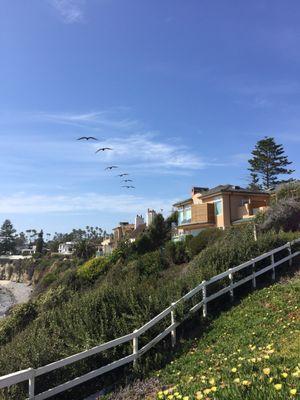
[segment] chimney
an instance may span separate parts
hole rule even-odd
[[[143,224],[144,224],[144,220],[142,216],[143,215],[137,215],[135,218],[135,229],[137,229],[137,227]]]

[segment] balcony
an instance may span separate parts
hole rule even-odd
[[[179,226],[184,226],[192,224],[211,224],[215,223],[214,204],[210,203],[205,203],[203,204],[192,204],[190,208],[190,212],[189,213],[185,212],[184,214],[179,216]]]

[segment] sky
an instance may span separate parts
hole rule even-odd
[[[296,171],[294,177],[299,179],[300,111],[300,3],[296,0],[254,0],[250,2],[229,0],[0,0],[0,222],[9,217],[19,231],[33,228],[51,232],[65,232],[88,225],[99,226],[109,231],[121,221],[133,221],[136,214],[145,214],[148,207],[169,214],[174,202],[188,197],[192,186],[212,186],[228,183],[243,186],[248,184],[247,161],[256,142],[265,136],[271,136],[282,144]],[[117,173],[127,172],[135,188],[122,188]],[[98,142],[82,142],[75,139],[84,135],[98,137]],[[95,154],[98,147],[110,147],[114,150]],[[118,169],[111,171],[104,170],[108,165],[118,165]]]

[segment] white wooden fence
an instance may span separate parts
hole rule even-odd
[[[202,307],[203,311],[203,316],[207,317],[207,304],[211,301],[228,292],[232,300],[234,296],[234,289],[248,281],[252,281],[253,288],[256,288],[256,278],[262,274],[272,270],[272,279],[275,280],[275,271],[276,267],[288,261],[290,266],[292,263],[292,259],[300,254],[300,251],[292,252],[292,245],[300,242],[300,239],[297,239],[235,267],[213,277],[209,281],[204,281],[160,313],[151,320],[141,327],[133,332],[121,337],[79,353],[52,363],[35,369],[31,368],[13,373],[0,377],[0,389],[26,381],[28,381],[28,392],[30,400],[41,400],[46,399],[68,390],[87,381],[131,362],[136,363],[138,358],[140,357],[169,334],[171,334],[171,342],[173,347],[176,342],[176,329],[183,320],[187,318]],[[122,358],[60,385],[38,394],[35,394],[35,378],[73,363],[112,348],[132,340],[133,353]],[[141,335],[157,324],[170,314],[171,324],[153,339],[140,349],[138,341]],[[175,320],[175,310],[178,305],[185,302],[202,292],[202,300],[187,311],[180,323]],[[226,278],[229,280],[229,285],[212,294],[207,297],[207,287],[211,284]],[[234,281],[234,274],[248,267],[252,267],[251,274],[238,281]],[[262,269],[255,271],[255,264],[260,261],[270,257],[270,264]],[[286,249],[288,251],[288,255],[275,262],[274,255]]]

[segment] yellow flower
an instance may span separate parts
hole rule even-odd
[[[288,374],[285,372],[284,372],[280,375],[284,378],[287,378]]]
[[[170,394],[169,393],[169,391],[168,390],[164,390],[163,394],[166,395]]]
[[[269,375],[270,373],[270,368],[265,368],[264,367],[263,372],[265,375]]]
[[[242,383],[244,386],[250,386],[251,384],[251,382],[247,380],[243,380]]]
[[[189,396],[185,396],[184,395],[183,400],[189,400]]]
[[[296,395],[297,393],[297,389],[293,388],[294,389],[290,389],[290,394],[292,395]]]
[[[240,378],[235,378],[233,382],[236,383],[240,383]]]
[[[274,386],[275,390],[279,391],[280,389],[281,391],[282,385],[283,384],[275,384]]]
[[[210,378],[209,381],[210,384],[213,385],[215,384],[215,379],[214,378]]]
[[[207,388],[208,389],[204,389],[203,393],[205,394],[209,394],[211,391],[211,389]]]
[[[176,397],[178,397],[179,393],[180,392],[175,392],[174,395]]]
[[[163,394],[158,394],[158,399],[163,399],[164,395],[163,397]]]
[[[203,399],[204,396],[203,395],[200,391],[196,393],[196,399],[199,400]]]
[[[272,383],[273,379],[273,377],[270,377],[269,380],[270,383]]]
[[[164,393],[161,391],[160,391],[156,394],[161,395]]]
[[[168,400],[172,400],[174,397],[175,396],[171,394],[167,396],[167,398]]]
[[[264,355],[265,360],[266,359],[269,359],[271,357],[268,355]]]
[[[211,387],[211,391],[214,392],[218,391],[217,390],[217,388],[218,387],[215,386]]]
[[[235,373],[236,371],[237,373],[237,367],[236,369],[235,367],[231,369],[231,372]]]

